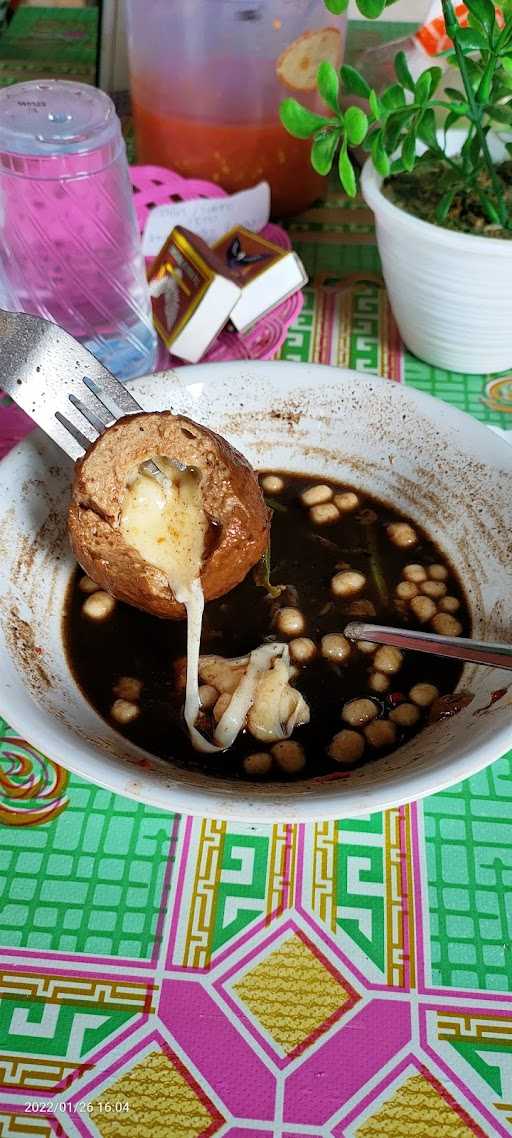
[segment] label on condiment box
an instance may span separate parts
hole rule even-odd
[[[250,329],[258,320],[307,283],[307,276],[303,264],[293,250],[284,248],[241,226],[237,226],[215,243],[214,249],[225,271],[233,274],[242,292],[230,315],[230,323],[242,334]]]
[[[242,287],[287,255],[288,249],[282,248],[241,226],[236,226],[226,233],[214,245],[215,252],[223,261],[227,270],[235,273]]]
[[[172,233],[152,267],[150,278],[150,293],[152,301],[154,323],[166,346],[170,347],[193,313],[214,277],[214,271],[204,258],[199,255],[186,236],[177,231]]]

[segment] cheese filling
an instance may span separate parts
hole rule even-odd
[[[201,707],[199,692],[200,647],[204,600],[200,574],[208,525],[198,479],[190,470],[180,472],[169,461],[158,459],[159,466],[168,476],[147,473],[142,466],[129,482],[121,511],[120,528],[126,542],[147,562],[163,573],[177,601],[185,606],[187,617],[187,669],[184,717],[193,747],[204,753],[214,753],[226,750],[233,744],[251,712],[256,713],[258,728],[252,728],[256,738],[288,738],[294,726],[309,720],[309,711],[300,694],[287,687],[290,671],[288,645],[275,643],[267,644],[254,650],[243,662],[245,666],[228,707],[216,727],[213,744],[205,739],[195,726]],[[267,685],[263,684],[262,694],[275,696],[268,700],[268,709],[262,715],[257,710],[262,701],[257,698],[265,673],[269,673]],[[286,688],[288,695],[284,709],[281,698]]]
[[[137,550],[142,558],[163,572],[176,596],[178,591],[187,591],[195,580],[199,578],[208,523],[204,508],[198,479],[189,471],[179,472],[169,463],[159,460],[160,465],[165,468],[168,478],[146,473],[142,468],[128,486],[121,512],[121,530],[127,543]]]
[[[146,473],[142,468],[129,484],[123,504],[120,522],[121,531],[127,543],[135,549],[145,561],[162,571],[177,601],[185,606],[187,617],[187,672],[185,718],[192,742],[196,749],[208,752],[220,749],[208,743],[195,727],[200,708],[198,670],[204,599],[200,575],[208,523],[204,509],[198,479],[189,471],[180,474],[171,463],[159,459],[159,466],[166,471],[168,478]]]

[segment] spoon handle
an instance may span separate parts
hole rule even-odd
[[[359,622],[351,622],[345,627],[344,634],[350,640],[364,640],[373,643],[389,645],[404,649],[420,651],[444,657],[449,657],[468,662],[512,670],[512,646],[504,643],[484,642],[458,637],[447,637],[415,630],[407,630]]]

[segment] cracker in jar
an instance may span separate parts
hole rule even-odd
[[[314,91],[316,87],[316,78],[319,65],[323,60],[329,60],[336,68],[340,66],[342,39],[340,31],[335,27],[326,27],[318,30],[307,31],[286,47],[279,57],[276,64],[276,73],[279,80],[288,88],[295,91]]]

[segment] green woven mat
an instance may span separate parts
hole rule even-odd
[[[49,7],[33,8],[22,7],[17,10],[9,24],[0,36],[0,87],[36,79],[54,78],[79,81],[93,84],[95,80],[99,22],[97,8],[75,9],[56,9]]]

